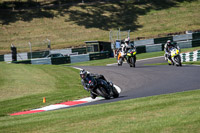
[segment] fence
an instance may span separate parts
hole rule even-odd
[[[27,64],[50,64],[55,65],[64,64],[71,63],[80,62],[94,60],[99,59],[103,59],[111,57],[108,55],[110,55],[108,51],[104,51],[106,52],[94,53],[89,54],[75,55],[63,57],[49,58],[43,58],[33,59],[21,61],[14,61],[11,63],[15,63],[20,64],[18,63]]]

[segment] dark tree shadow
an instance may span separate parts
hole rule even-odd
[[[120,28],[123,30],[129,30],[134,31],[143,26],[136,23],[139,15],[144,15],[153,9],[161,10],[177,6],[177,2],[181,2],[188,1],[186,2],[197,1],[195,0],[118,0],[120,1],[114,0],[84,0],[84,2],[89,2],[86,4],[77,4],[83,0],[52,0],[47,3],[36,2],[32,0],[30,0],[26,2],[6,2],[0,3],[0,24],[7,25],[10,23],[13,23],[20,20],[23,21],[30,21],[36,18],[53,18],[59,15],[63,16],[68,13],[70,18],[65,21],[72,21],[78,25],[83,26],[87,28],[98,28],[104,30]],[[72,5],[80,8],[80,10],[68,10]],[[54,11],[58,11],[55,15]],[[105,2],[108,3],[109,4],[105,4]],[[11,8],[14,7],[14,9]]]
[[[80,6],[79,7],[84,10],[69,11],[70,19],[69,17],[68,21],[72,21],[76,23],[77,25],[84,26],[87,28],[98,28],[104,30],[115,29],[119,28],[123,30],[129,30],[133,31],[138,29],[139,28],[143,26],[136,23],[139,15],[144,15],[153,9],[157,10],[161,10],[177,6],[177,2],[182,2],[186,1],[190,2],[196,0],[127,0],[129,1],[123,0],[125,1],[112,2],[111,1],[109,6],[104,4],[105,3],[95,3],[85,6],[84,5]],[[119,6],[117,7],[113,5],[112,5],[113,3],[117,5]],[[112,14],[110,16],[106,15],[108,13]],[[87,10],[87,12],[84,11]]]

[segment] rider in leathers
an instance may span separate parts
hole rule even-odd
[[[123,54],[124,52],[124,56],[125,54],[126,56],[128,49],[132,48],[129,46],[130,39],[128,38],[127,38],[123,41],[125,42],[121,44],[121,46],[117,51],[117,56],[120,50]]]
[[[164,46],[165,55],[163,56],[165,56],[165,60],[167,60],[169,58],[171,61],[171,54],[170,51],[171,53],[170,49],[173,47],[176,47],[178,50],[179,48],[176,44],[171,42],[171,40],[168,40],[166,44]]]
[[[85,90],[89,91],[89,82],[90,82],[92,78],[98,79],[102,79],[109,83],[111,83],[107,81],[103,75],[101,75],[90,73],[86,73],[88,72],[84,70],[84,69],[80,71],[81,82],[84,87]],[[94,99],[98,96],[94,94],[90,91],[91,98]]]

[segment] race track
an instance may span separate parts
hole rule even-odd
[[[163,57],[154,58],[154,59],[137,61],[136,63],[136,67],[134,68],[128,67],[130,66],[126,63],[125,63],[121,66],[114,65],[108,66],[84,66],[78,67],[84,69],[92,73],[103,74],[106,78],[106,79],[111,81],[115,84],[120,87],[122,91],[121,90],[120,96],[119,98],[107,100],[103,100],[91,103],[85,104],[86,105],[90,105],[104,103],[112,102],[116,101],[136,98],[164,94],[179,92],[191,90],[200,89],[200,66],[185,65],[181,67],[172,66],[164,65],[153,66],[151,65],[145,65],[143,64],[161,63],[165,62]],[[78,106],[82,106],[84,105],[80,105]]]

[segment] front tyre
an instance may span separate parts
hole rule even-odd
[[[118,62],[118,66],[122,66],[123,60],[122,62],[122,58],[119,58]]]
[[[178,61],[180,67],[181,66],[182,66],[180,54],[178,57],[179,63]]]
[[[118,98],[119,96],[119,94],[115,87],[113,87],[113,96],[114,98]]]

